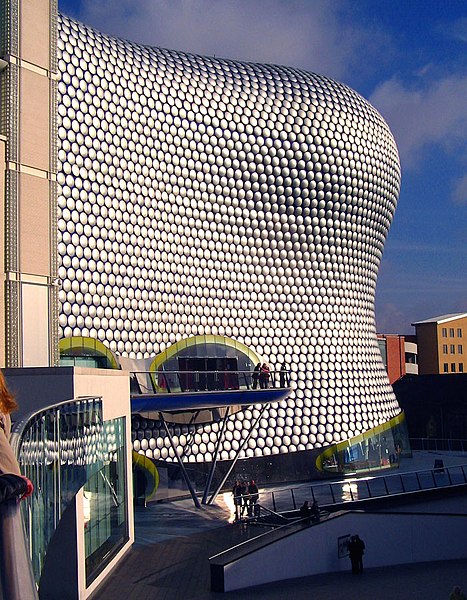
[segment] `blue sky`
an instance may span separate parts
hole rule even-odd
[[[400,198],[381,264],[376,296],[377,330],[386,333],[413,333],[412,322],[451,312],[467,312],[467,2],[462,0],[74,0],[59,0],[59,10],[106,33],[141,43],[184,51],[250,61],[277,63],[321,73],[348,84],[372,102],[389,123],[399,147],[403,172]]]

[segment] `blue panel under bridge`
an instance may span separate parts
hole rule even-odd
[[[162,411],[166,412],[204,410],[232,406],[242,406],[258,404],[267,404],[284,400],[290,393],[290,388],[269,388],[271,389],[241,390],[173,392],[146,394],[131,394],[131,407],[132,413]]]
[[[272,373],[268,388],[257,388],[251,383],[250,374],[230,370],[223,372],[203,372],[200,378],[198,373],[176,372],[159,373],[149,372],[132,372],[131,410],[133,415],[139,415],[145,418],[157,420],[160,424],[159,436],[168,439],[173,453],[182,473],[184,480],[197,507],[201,505],[188,475],[184,461],[185,451],[173,438],[174,426],[182,422],[198,426],[216,421],[221,422],[212,454],[211,463],[201,502],[207,504],[212,503],[232,471],[239,457],[268,406],[286,399],[292,390],[288,387],[278,387],[285,382]],[[257,405],[261,407],[255,420],[242,438],[235,455],[222,479],[214,491],[210,489],[220,452],[221,444],[224,438],[228,418],[246,406]],[[214,386],[218,388],[223,386],[228,389],[199,389]],[[144,452],[144,445],[140,451]]]

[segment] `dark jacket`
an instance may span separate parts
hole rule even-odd
[[[27,491],[27,481],[22,477],[17,475],[11,474],[0,475],[0,503],[2,503],[15,498],[22,497]]]
[[[248,494],[250,495],[250,499],[254,501],[258,500],[259,494],[258,487],[255,485],[257,484],[249,484],[248,487]]]

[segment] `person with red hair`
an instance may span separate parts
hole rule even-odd
[[[9,441],[11,426],[11,412],[17,408],[17,403],[7,387],[2,371],[0,369],[0,474],[6,475],[11,474],[21,476],[27,483],[27,490],[22,497],[24,498],[32,494],[34,488],[32,482],[21,474],[19,465],[11,447]]]

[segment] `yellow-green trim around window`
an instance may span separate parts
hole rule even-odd
[[[374,436],[385,432],[392,429],[397,426],[402,424],[405,420],[405,413],[402,411],[399,415],[384,423],[377,426],[376,427],[354,437],[338,443],[326,448],[316,459],[316,466],[319,471],[324,471],[323,464],[324,460],[349,447],[363,442],[368,439]]]
[[[145,474],[147,483],[145,493],[145,497],[146,501],[150,501],[154,500],[158,488],[160,479],[157,467],[153,461],[145,455],[132,450],[132,458],[133,464],[136,468],[140,468]]]
[[[237,349],[247,356],[252,360],[253,364],[257,364],[260,360],[255,352],[242,343],[225,336],[215,335],[201,335],[182,339],[172,345],[166,350],[156,356],[150,366],[150,371],[156,371],[162,364],[175,355],[179,353],[183,349],[201,344],[212,344],[216,343]]]
[[[244,354],[256,365],[260,360],[257,354],[244,344],[240,342],[225,336],[215,335],[202,335],[185,338],[173,344],[166,350],[155,357],[149,368],[150,373],[156,373],[160,366],[164,364],[168,360],[179,353],[181,350],[201,344],[218,344],[227,346],[238,350]],[[152,375],[154,385],[157,391],[163,391],[159,387],[155,378]]]
[[[67,351],[71,351],[74,349],[85,349],[97,356],[105,356],[111,369],[120,369],[117,359],[110,349],[105,346],[102,342],[93,338],[78,336],[75,337],[63,338],[59,341],[59,350],[60,356],[67,355]]]

